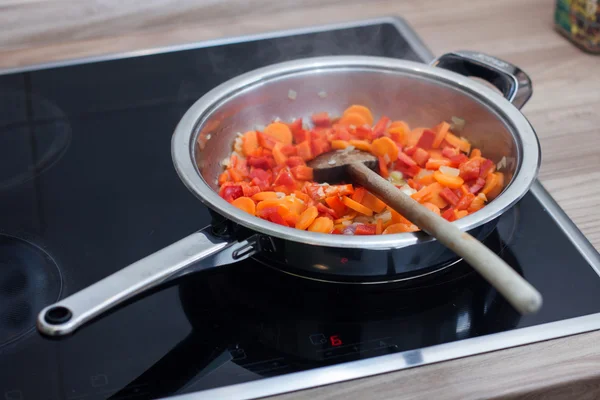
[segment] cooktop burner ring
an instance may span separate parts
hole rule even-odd
[[[58,300],[61,296],[63,288],[63,278],[57,263],[48,253],[38,246],[24,239],[0,233],[0,348],[17,341],[27,335],[35,329],[37,314],[42,308]]]

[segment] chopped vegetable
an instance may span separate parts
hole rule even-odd
[[[431,211],[450,221],[456,220],[478,211],[502,192],[505,184],[505,175],[496,170],[507,166],[506,156],[496,163],[484,157],[480,149],[472,147],[469,141],[459,136],[465,121],[456,117],[432,127],[419,127],[411,129],[405,121],[392,121],[384,115],[374,124],[372,111],[362,105],[350,105],[338,119],[323,111],[313,114],[306,125],[301,117],[287,124],[277,119],[264,126],[257,126],[235,138],[231,155],[222,162],[224,170],[218,175],[219,195],[234,206],[252,215],[283,226],[323,233],[351,235],[391,234],[418,231],[417,227],[364,188],[345,183],[333,185],[313,182],[313,171],[306,163],[319,155],[331,151],[348,152],[357,149],[377,155],[379,173],[402,191]]]

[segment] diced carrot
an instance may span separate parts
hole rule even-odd
[[[448,132],[443,139],[447,142],[452,146],[457,148],[463,152],[469,154],[471,148],[471,144],[467,141],[460,138]]]
[[[297,145],[296,146],[298,156],[302,158],[303,160],[307,161],[312,159],[313,157],[311,148],[310,141],[307,140]]]
[[[415,200],[421,203],[429,202],[435,205],[441,209],[447,206],[447,202],[440,196],[440,192],[442,191],[443,187],[440,183],[436,182],[425,187],[416,193],[414,193],[411,197]]]
[[[379,157],[384,157],[384,159],[387,154],[388,159],[387,162],[393,162],[397,160],[399,151],[398,146],[389,138],[384,136],[374,140],[371,144],[371,152],[375,155]]]
[[[360,105],[352,105],[346,109],[343,113],[343,115],[350,114],[350,113],[355,114],[362,116],[364,120],[365,118],[365,123],[369,125],[370,126],[374,123],[374,119],[371,112],[367,107]],[[361,124],[353,124],[356,126],[363,125]]]
[[[475,149],[472,149],[470,156],[471,159],[478,157],[481,157],[482,155],[481,151],[477,148],[473,148]]]
[[[308,228],[309,231],[323,233],[330,233],[333,229],[334,222],[329,218],[325,217],[319,217],[314,220],[314,221]]]
[[[285,165],[287,160],[287,157],[283,154],[281,150],[284,145],[280,142],[277,142],[274,147],[272,151],[273,157],[278,165]]]
[[[352,126],[372,125],[372,120],[371,122],[366,118],[362,115],[354,112],[350,112],[345,114],[340,118],[339,123],[347,126],[354,125]]]
[[[350,213],[334,221],[336,223],[341,223],[344,221],[353,220],[359,214],[355,211],[351,211]]]
[[[435,170],[439,169],[440,166],[448,166],[451,164],[450,160],[446,159],[438,159],[430,158],[427,162],[425,166],[425,168],[431,170]]]
[[[387,207],[390,212],[392,217],[391,220],[392,223],[402,223],[407,225],[411,225],[413,223],[407,219],[402,215],[393,209],[389,207]]]
[[[383,233],[383,220],[380,218],[378,218],[376,224],[376,234],[379,235]]]
[[[349,146],[350,146],[350,143],[348,141],[344,140],[332,140],[331,143],[332,149],[338,150],[340,149],[344,149]]]
[[[459,176],[452,176],[444,174],[439,171],[435,171],[433,175],[434,179],[441,184],[449,188],[454,189],[458,189],[465,181]]]
[[[313,180],[313,168],[303,165],[298,165],[298,166],[291,168],[290,171],[291,172],[295,179],[300,180],[309,181]]]
[[[357,202],[348,197],[344,196],[342,199],[343,203],[348,207],[360,213],[368,216],[372,216],[373,212],[368,208]]]
[[[441,144],[449,130],[450,126],[447,122],[442,122],[434,128],[436,135],[432,145],[433,148],[439,148]]]
[[[297,152],[296,148],[294,145],[290,144],[286,145],[282,145],[281,150],[281,151],[286,157],[295,156],[296,156]]]
[[[379,156],[378,159],[379,173],[382,177],[387,179],[389,176],[389,172],[386,161],[385,160],[383,157]]]
[[[284,203],[289,210],[294,213],[299,215],[300,214],[304,211],[306,210],[307,206],[304,201],[301,200],[292,195],[288,195],[283,199]]]
[[[239,197],[234,200],[230,203],[234,206],[252,215],[255,215],[256,211],[256,206],[254,202],[251,198],[247,197]]]
[[[219,186],[221,186],[226,182],[228,182],[230,178],[229,175],[228,171],[225,171],[219,175],[218,182]]]
[[[479,210],[484,207],[485,203],[485,201],[483,197],[479,195],[473,199],[467,210],[471,213],[475,212]]]
[[[437,214],[437,215],[441,215],[441,212],[439,207],[429,202],[426,202],[422,204],[431,211]]]
[[[293,227],[295,226],[299,218],[298,214],[286,209],[282,207],[279,207],[277,211],[278,213],[283,219],[288,226]]]
[[[235,182],[242,182],[244,179],[244,177],[240,171],[236,169],[232,168],[231,167],[228,171],[232,181]]]
[[[359,203],[362,203],[362,201],[367,191],[366,189],[362,187],[357,187],[354,192],[351,196],[351,199]]]
[[[420,147],[417,147],[415,152],[412,157],[415,161],[420,167],[425,167],[427,162],[430,158],[430,156],[429,152]]]
[[[431,174],[423,176],[417,180],[417,182],[423,185],[429,185],[435,182],[435,179],[433,178],[433,174]]]
[[[415,232],[419,230],[415,225],[409,224],[400,223],[397,223],[390,225],[383,231],[383,235],[388,234],[404,233],[409,232]]]
[[[295,192],[294,190],[294,195],[298,198],[306,203],[308,203],[310,199],[310,198],[307,194],[300,191],[301,190],[296,190]]]
[[[347,207],[343,203],[338,196],[333,196],[325,199],[325,201],[329,207],[335,211],[336,215],[340,216],[344,215]]]
[[[306,230],[315,220],[318,216],[318,209],[314,206],[309,206],[305,211],[301,213],[296,223],[295,228],[302,230]]]
[[[286,209],[290,209],[285,205],[285,201],[282,199],[265,199],[267,200],[260,201],[256,206],[256,212],[257,214],[266,209],[271,208],[277,209],[279,207],[285,207]]]
[[[501,172],[495,172],[487,176],[486,183],[484,187],[481,191],[490,201],[499,195],[503,188],[504,182],[504,174]]]
[[[252,200],[259,202],[265,200],[274,200],[278,199],[278,196],[276,192],[272,191],[262,191],[252,196]]]
[[[272,150],[277,142],[274,138],[262,132],[257,132],[257,135],[259,147],[262,147],[269,150]]]
[[[418,182],[413,179],[408,179],[407,182],[408,185],[412,188],[418,191],[418,190],[422,189],[424,185]]]
[[[371,152],[371,145],[368,141],[364,140],[358,140],[354,139],[349,141],[350,145],[351,145],[360,150],[368,152]]]
[[[280,122],[274,122],[265,127],[263,132],[267,135],[275,139],[275,140],[284,144],[292,144],[293,136],[289,126],[284,123]]]
[[[468,215],[470,213],[466,210],[454,210],[456,219],[459,219],[464,217]]]
[[[242,137],[242,151],[246,157],[254,154],[254,153],[259,147],[257,135],[256,131],[247,131]]]
[[[370,192],[366,191],[360,203],[371,210],[376,213],[380,213],[386,208],[386,204]]]

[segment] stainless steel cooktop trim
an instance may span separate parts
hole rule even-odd
[[[439,345],[382,356],[270,378],[208,390],[170,397],[172,400],[247,399],[276,395],[385,373],[450,360],[591,331],[600,329],[600,313],[580,317]],[[121,59],[235,43],[331,30],[387,23],[394,25],[412,46],[414,51],[426,62],[431,61],[434,57],[431,52],[401,17],[384,17],[373,19],[332,24],[229,38],[220,39],[114,54],[81,58],[0,70],[0,75],[38,70],[42,69]],[[600,277],[600,255],[547,192],[539,182],[535,182],[530,190],[545,208]]]

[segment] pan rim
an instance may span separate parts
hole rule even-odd
[[[282,226],[249,215],[233,206],[220,197],[203,179],[195,163],[194,148],[202,122],[224,102],[241,91],[250,89],[254,86],[284,76],[319,70],[364,69],[382,72],[403,73],[430,80],[441,85],[448,85],[474,98],[496,114],[510,130],[516,142],[519,162],[511,182],[498,197],[476,213],[454,222],[462,231],[468,231],[494,219],[510,208],[527,193],[537,176],[541,159],[539,142],[531,125],[522,113],[503,97],[491,89],[475,81],[456,73],[416,62],[371,56],[328,56],[307,58],[275,64],[248,72],[225,82],[216,87],[197,100],[186,112],[177,125],[173,134],[171,149],[174,166],[184,185],[206,206],[234,222],[259,233],[301,243],[327,247],[376,249],[381,250],[396,249],[436,240],[423,232],[365,236],[346,236],[310,232]]]

